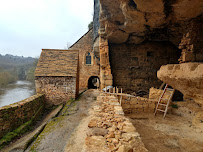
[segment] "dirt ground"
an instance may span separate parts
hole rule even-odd
[[[130,117],[132,122],[136,129],[138,133],[140,133],[142,139],[146,147],[149,151],[150,152],[203,152],[203,130],[200,129],[193,126],[191,121],[183,117],[175,115],[169,114],[168,113],[165,119],[163,119],[163,114],[157,114],[156,118],[152,113],[150,114],[129,114],[125,116]]]
[[[100,94],[98,90],[88,90],[82,94],[80,98],[70,105],[70,107],[65,111],[65,115],[60,115],[49,122],[41,133],[37,138],[25,152],[36,151],[42,152],[40,151],[47,152],[62,152],[64,149],[71,136],[75,131],[75,130],[81,121],[82,120],[88,116],[88,108],[96,101],[96,97]]]

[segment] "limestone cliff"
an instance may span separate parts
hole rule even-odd
[[[157,41],[170,41],[178,47],[179,44],[184,34],[185,34],[190,30],[199,29],[199,34],[202,28],[201,23],[202,25],[203,1],[201,0],[150,0],[100,0],[101,5],[100,14],[100,35],[108,39],[112,43],[125,43],[123,42],[138,44],[142,43],[144,40]]]

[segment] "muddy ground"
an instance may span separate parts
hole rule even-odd
[[[203,152],[203,130],[200,129],[193,126],[191,121],[183,117],[175,115],[169,114],[168,113],[165,119],[163,119],[163,114],[158,114],[156,117],[152,114],[128,114],[127,117],[130,117],[132,122],[136,129],[140,134],[145,145],[149,152]]]

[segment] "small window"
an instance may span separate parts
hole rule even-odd
[[[86,64],[91,64],[91,56],[89,52],[88,52],[86,56]]]

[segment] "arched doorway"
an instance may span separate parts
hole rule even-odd
[[[96,89],[100,87],[100,81],[98,76],[91,76],[88,81],[88,89]]]

